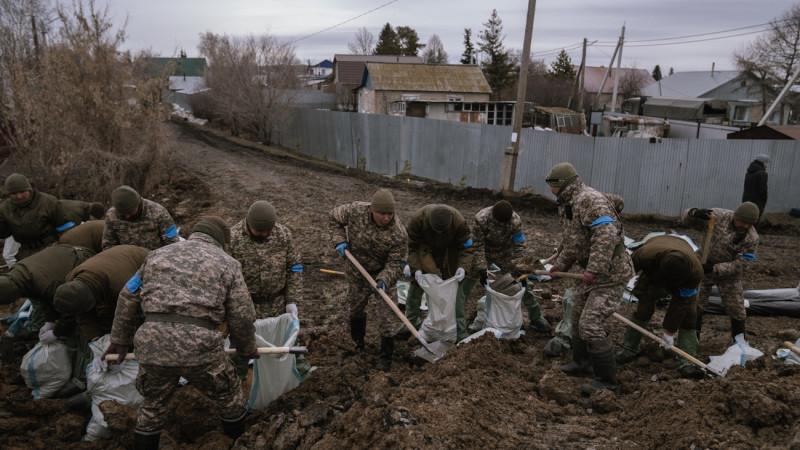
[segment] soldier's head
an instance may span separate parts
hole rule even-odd
[[[62,284],[56,289],[53,300],[53,306],[60,312],[77,316],[84,314],[92,309],[95,305],[96,300],[90,286],[83,280],[77,278],[69,282]]]
[[[734,212],[734,220],[733,218],[734,226],[738,232],[743,232],[748,230],[759,220],[760,212],[757,206],[753,202],[744,202],[738,206]]]
[[[231,236],[230,229],[226,222],[221,218],[217,216],[205,216],[198,221],[193,229],[192,233],[203,233],[208,235],[215,239],[225,250],[227,246],[230,242]]]
[[[104,218],[105,212],[105,208],[103,204],[99,202],[94,202],[90,204],[90,220],[99,220]]]
[[[511,205],[508,201],[504,200],[500,200],[493,206],[492,211],[492,215],[495,220],[501,224],[505,224],[511,221],[513,214],[513,209]]]
[[[271,235],[277,219],[277,215],[273,206],[268,201],[260,200],[253,203],[248,210],[246,221],[247,229],[252,239],[259,241],[263,241]]]
[[[141,197],[137,191],[126,184],[115,189],[112,193],[112,205],[124,219],[128,220],[136,217],[140,212],[142,201]]]
[[[577,172],[573,166],[569,163],[559,163],[552,168],[546,179],[547,184],[549,185],[553,194],[557,196],[562,190],[579,177]]]
[[[18,173],[13,173],[6,178],[5,183],[5,189],[14,203],[23,203],[29,199],[31,195],[32,187],[27,177]]]
[[[668,284],[673,285],[686,277],[686,274],[691,270],[690,261],[682,253],[675,251],[673,252],[668,252],[662,256],[659,266],[659,271],[661,276]]]
[[[430,209],[428,220],[433,231],[440,234],[448,230],[453,221],[452,212],[448,206],[439,204],[441,205],[435,205]]]
[[[370,206],[373,219],[380,227],[386,227],[392,220],[394,218],[396,205],[392,193],[387,189],[380,189],[374,193]]]
[[[21,295],[19,290],[16,284],[9,276],[4,275],[0,277],[0,304],[8,304],[12,303],[18,299]]]

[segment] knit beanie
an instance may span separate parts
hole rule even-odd
[[[758,221],[760,214],[758,207],[752,202],[747,201],[739,205],[734,212],[734,218],[746,223],[750,224],[754,224]]]
[[[112,204],[117,211],[121,214],[129,214],[138,208],[141,203],[141,197],[136,190],[127,185],[123,185],[115,189],[112,193]]]
[[[222,245],[230,242],[231,235],[229,226],[227,224],[224,220],[217,216],[205,216],[198,221],[192,232],[200,232],[209,235]]]
[[[53,299],[53,306],[60,312],[77,316],[88,312],[95,304],[95,299],[91,287],[84,281],[80,279],[75,279],[60,285],[56,290]]]
[[[378,213],[391,214],[395,213],[395,201],[391,192],[387,189],[378,189],[373,196],[371,203],[371,210]]]
[[[684,278],[690,270],[690,266],[689,263],[684,256],[677,252],[669,252],[664,255],[660,261],[659,270],[661,275],[665,280],[676,281]]]
[[[497,221],[505,223],[510,221],[512,217],[513,213],[513,209],[510,203],[505,200],[501,200],[494,205],[492,209],[492,215]]]
[[[430,225],[434,231],[444,231],[449,228],[452,222],[452,213],[449,207],[445,205],[434,205],[431,209],[428,216]]]
[[[20,297],[20,293],[18,288],[16,284],[9,276],[0,276],[0,304],[9,304],[15,301]]]
[[[578,178],[578,175],[574,167],[569,163],[559,163],[553,167],[546,179],[547,184],[553,187],[563,188],[570,184],[574,180]]]
[[[770,163],[770,158],[768,155],[764,154],[759,154],[754,158],[755,160],[765,164]]]
[[[247,214],[246,221],[248,225],[257,231],[268,231],[274,228],[277,218],[275,208],[267,201],[261,200],[253,203],[250,207]]]
[[[96,202],[94,202],[90,204],[90,215],[96,219],[101,219],[104,217],[105,213],[105,208],[102,203]]]
[[[6,178],[5,183],[5,189],[8,194],[14,194],[19,192],[28,191],[32,190],[32,187],[27,177],[21,174],[17,173],[13,173]]]

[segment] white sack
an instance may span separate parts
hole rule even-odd
[[[274,400],[284,393],[298,386],[303,380],[296,367],[296,358],[294,354],[287,353],[274,355],[262,354],[260,358],[254,361],[253,380],[247,406],[248,410],[257,410],[265,408]],[[288,312],[277,317],[259,319],[255,322],[256,334],[256,344],[260,347],[289,347],[294,345],[300,330],[299,320]]]
[[[443,340],[455,343],[457,336],[457,327],[455,313],[456,300],[459,284],[454,276],[444,281],[436,274],[423,274],[420,285],[429,297],[429,311],[419,330],[420,335],[428,342]]]
[[[24,355],[20,367],[21,374],[27,386],[32,389],[32,393],[34,400],[50,398],[71,379],[72,367],[67,346],[61,340],[48,344],[38,343]]]

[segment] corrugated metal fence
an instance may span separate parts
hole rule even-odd
[[[597,138],[523,129],[521,135],[515,190],[530,187],[538,194],[551,195],[544,179],[553,165],[564,161],[572,163],[587,184],[601,191],[619,194],[625,199],[625,213],[650,213],[676,216],[688,207],[719,207],[733,209],[740,203],[746,169],[757,154],[770,154],[768,212],[785,212],[800,205],[800,180],[792,175],[800,172],[800,141],[752,140],[666,139],[652,144],[647,139]],[[287,130],[281,135],[280,144],[306,155],[381,174],[396,175],[408,165],[413,175],[464,186],[499,189],[504,148],[510,144],[511,127],[496,126],[405,117],[311,110],[298,110]]]

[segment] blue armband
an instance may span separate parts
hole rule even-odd
[[[521,233],[514,234],[512,237],[513,242],[515,243],[519,243],[524,241],[525,240],[525,236],[524,233],[520,232]]]
[[[747,260],[748,261],[753,261],[757,260],[756,256],[754,254],[750,253],[742,253],[741,255],[743,259]]]
[[[293,266],[290,269],[291,272],[296,272],[301,273],[303,272],[303,268],[302,264],[297,264]]]
[[[176,225],[172,224],[174,225],[171,226],[167,229],[165,234],[167,238],[173,238],[178,236],[178,233]]]
[[[62,232],[71,228],[75,226],[75,223],[71,221],[66,223],[65,223],[62,225],[56,228],[56,229],[58,232]]]
[[[699,290],[695,289],[685,288],[681,288],[680,291],[680,296],[683,297],[690,297],[697,294]]]
[[[137,271],[126,284],[126,288],[132,293],[133,293],[140,288],[142,284],[142,281]]]
[[[590,224],[590,227],[594,227],[598,225],[615,222],[616,220],[608,216],[602,216],[600,217]]]
[[[473,242],[471,238],[470,238],[462,244],[463,248],[468,248],[472,246]]]

